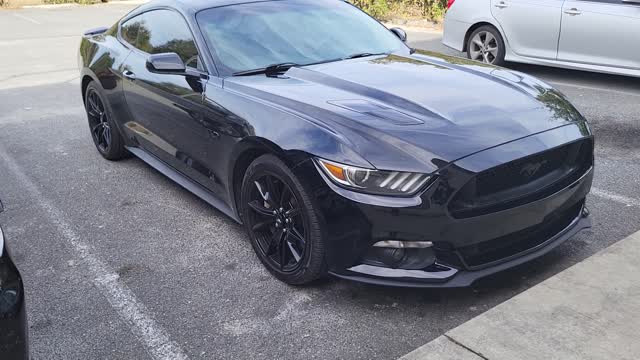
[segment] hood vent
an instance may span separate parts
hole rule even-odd
[[[422,121],[414,117],[389,107],[364,100],[337,100],[333,101],[328,101],[328,103],[348,110],[368,116],[362,117],[363,120],[369,117],[373,120],[385,120],[396,125],[419,125],[425,123]]]

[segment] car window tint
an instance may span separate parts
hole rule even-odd
[[[191,33],[185,21],[178,13],[168,10],[154,10],[146,13],[142,15],[142,22],[139,28],[137,36],[136,47],[142,51],[151,54],[174,52],[180,56],[187,66],[200,69],[201,68],[197,49]]]
[[[137,16],[128,20],[122,24],[121,31],[121,35],[124,40],[131,45],[136,46],[137,37],[138,35],[138,31],[141,25],[142,21],[142,16]]]

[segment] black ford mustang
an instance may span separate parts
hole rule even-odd
[[[104,158],[115,161],[132,153],[246,227],[257,256],[276,277],[290,284],[304,284],[330,273],[348,279],[381,284],[423,287],[469,286],[475,280],[542,255],[590,225],[584,203],[593,179],[593,137],[584,118],[561,94],[539,80],[519,73],[457,58],[414,50],[405,45],[406,35],[401,29],[388,29],[345,1],[335,0],[154,0],[133,11],[112,27],[87,31],[80,46],[82,90],[94,143]]]

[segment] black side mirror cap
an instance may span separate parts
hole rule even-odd
[[[402,29],[397,27],[395,27],[390,29],[390,31],[394,33],[401,41],[406,42],[407,42],[407,36],[406,32]]]
[[[0,213],[4,212],[4,207],[1,199],[0,201]]]
[[[186,72],[186,67],[183,61],[178,54],[174,53],[162,53],[160,54],[156,54],[150,55],[147,59],[146,66],[149,71],[155,73],[182,74]]]

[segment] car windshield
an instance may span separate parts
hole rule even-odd
[[[234,73],[265,68],[270,65],[286,63],[304,65],[333,61],[360,54],[373,54],[390,53],[406,47],[396,36],[379,23],[355,7],[345,2],[336,0],[284,0],[241,4],[208,9],[200,12],[197,16],[198,23],[219,66],[230,73]]]

